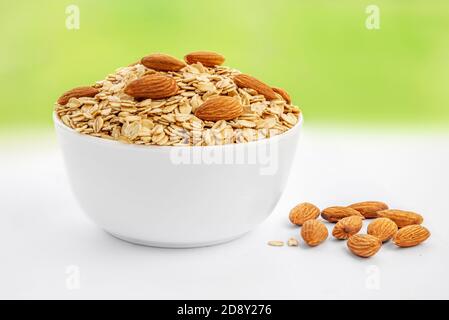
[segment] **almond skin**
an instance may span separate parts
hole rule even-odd
[[[294,224],[299,226],[303,225],[304,222],[308,220],[315,219],[320,215],[320,209],[314,205],[310,203],[300,203],[292,209],[291,210],[289,216],[290,221]]]
[[[173,57],[169,55],[159,53],[155,53],[144,57],[141,60],[141,64],[148,68],[159,71],[173,71],[175,72],[180,70],[187,65],[184,62]]]
[[[344,218],[337,222],[333,230],[332,235],[336,238],[342,240],[348,239],[351,236],[359,232],[362,227],[362,221],[363,221],[362,217],[353,215],[355,216],[351,216]]]
[[[325,225],[321,222],[313,219],[314,220],[309,220],[304,223],[301,229],[301,235],[304,240],[308,245],[313,247],[318,245],[327,239],[328,235],[328,231]]]
[[[357,234],[350,237],[347,243],[347,245],[351,252],[358,256],[365,258],[370,257],[377,253],[381,247],[382,243],[380,239],[371,235],[363,234]]]
[[[377,212],[379,211],[388,209],[388,207],[385,203],[377,201],[364,201],[366,202],[362,202],[351,204],[349,207],[354,209],[358,211],[367,219],[376,218],[378,217]]]
[[[418,245],[423,242],[430,237],[430,233],[428,229],[420,225],[411,225],[403,227],[399,230],[393,238],[393,242],[400,247],[410,247]]]
[[[419,214],[409,211],[397,210],[393,209],[389,209],[387,210],[383,210],[378,212],[378,216],[388,218],[395,222],[398,227],[401,228],[410,225],[418,224],[422,224],[423,220],[423,217]]]
[[[187,63],[190,64],[198,63],[199,62],[205,66],[208,67],[218,66],[223,64],[225,60],[225,57],[219,54],[214,52],[202,51],[198,51],[196,52],[192,52],[186,55],[184,58]]]
[[[394,236],[398,230],[398,228],[396,224],[390,219],[386,218],[377,218],[368,225],[367,232],[369,234],[375,236],[381,240],[382,242],[386,242]]]
[[[203,120],[207,121],[211,121],[228,120],[235,119],[243,113],[243,107],[238,99],[234,97],[224,96],[216,96],[208,99],[195,110],[195,116]]]
[[[60,105],[66,105],[71,98],[89,97],[93,97],[100,92],[99,91],[99,90],[95,88],[89,86],[85,86],[83,87],[78,87],[70,90],[66,92],[61,96],[59,98],[56,102]]]
[[[252,89],[256,91],[260,94],[264,96],[267,100],[273,100],[278,99],[278,98],[274,90],[269,86],[255,78],[251,76],[244,74],[239,74],[234,77],[234,81],[236,85],[240,88],[248,88]]]
[[[280,95],[283,99],[285,101],[289,104],[291,104],[291,99],[289,94],[284,89],[277,87],[273,87],[272,90],[276,93]]]
[[[145,99],[149,98],[154,99],[160,99],[169,97],[175,95],[179,89],[176,82],[173,78],[158,74],[153,74],[147,75],[139,79],[135,80],[128,84],[124,91],[125,93],[138,99]]]
[[[338,206],[335,206],[324,209],[321,213],[321,216],[326,220],[330,222],[337,222],[342,219],[346,217],[353,216],[358,216],[362,218],[363,219],[364,218],[362,214],[361,214],[356,210],[348,207]]]

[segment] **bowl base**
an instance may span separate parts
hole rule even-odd
[[[203,247],[212,246],[221,244],[229,242],[237,239],[243,236],[249,232],[247,232],[228,238],[206,242],[166,242],[148,241],[137,239],[131,238],[114,233],[105,230],[105,232],[118,239],[127,242],[138,245],[153,247],[162,248],[182,249]]]

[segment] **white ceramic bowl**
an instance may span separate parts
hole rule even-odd
[[[59,143],[62,149],[71,186],[80,206],[99,227],[117,237],[134,243],[162,247],[193,247],[210,245],[228,241],[244,234],[265,220],[275,207],[285,187],[298,142],[302,119],[293,128],[279,136],[250,143],[200,147],[136,146],[80,134],[66,126],[54,115],[54,121]]]

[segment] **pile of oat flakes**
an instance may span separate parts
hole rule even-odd
[[[238,70],[219,65],[208,66],[207,60],[203,64],[199,58],[193,63],[186,58],[187,64],[177,71],[164,71],[148,68],[140,62],[130,66],[120,68],[114,73],[89,88],[94,92],[86,96],[73,94],[64,102],[60,99],[55,108],[55,112],[65,125],[83,134],[138,145],[181,146],[203,146],[242,143],[273,137],[287,131],[297,123],[300,116],[300,110],[291,104],[289,97],[276,91],[276,98],[269,100],[254,88],[238,87],[234,81],[235,76],[241,74]],[[178,87],[177,93],[171,97],[156,99],[137,99],[125,93],[125,88],[133,81],[152,74],[161,74],[174,79]],[[201,120],[194,113],[209,97],[224,96],[236,97],[243,107],[242,113],[234,119],[213,121]]]

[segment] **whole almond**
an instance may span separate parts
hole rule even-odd
[[[155,53],[144,57],[141,59],[141,63],[148,68],[159,71],[178,71],[187,65],[182,61],[177,59],[169,55],[159,53]]]
[[[430,237],[430,233],[428,229],[420,225],[411,225],[403,227],[399,230],[393,238],[393,242],[400,247],[410,247],[415,246],[423,242]]]
[[[301,235],[305,242],[310,246],[316,246],[326,240],[328,236],[328,231],[325,225],[321,222],[317,220],[307,220],[302,226],[301,231]]]
[[[192,52],[186,55],[184,58],[187,63],[190,64],[198,63],[199,62],[205,66],[208,67],[218,66],[223,64],[225,60],[225,57],[219,54],[214,52],[202,51],[198,51],[196,52]]]
[[[332,206],[334,207],[329,207],[323,210],[322,209],[321,215],[324,219],[330,222],[337,222],[342,219],[346,217],[353,216],[358,216],[364,218],[363,215],[356,210],[348,207],[338,206]]]
[[[273,87],[272,90],[276,93],[280,95],[283,99],[285,101],[289,104],[291,104],[291,100],[290,96],[287,92],[287,91],[281,88],[275,87]]]
[[[368,219],[372,218],[376,218],[378,217],[377,212],[379,211],[388,209],[388,207],[385,203],[377,201],[366,201],[364,202],[360,202],[352,204],[349,207],[354,209],[360,212],[364,217]]]
[[[89,86],[85,86],[83,87],[78,87],[70,90],[66,92],[61,96],[59,98],[56,102],[60,105],[66,105],[71,98],[89,97],[93,97],[100,92],[99,91],[99,90],[95,88]]]
[[[271,87],[255,78],[251,76],[244,74],[239,74],[234,77],[234,81],[236,85],[240,88],[248,88],[252,89],[256,91],[260,94],[264,96],[267,100],[273,100],[278,99],[278,98],[275,92]]]
[[[179,90],[178,86],[176,82],[173,78],[166,76],[158,74],[152,74],[141,77],[143,78],[135,80],[128,84],[124,91],[127,94],[135,98],[141,99],[145,99],[149,98],[154,99],[160,99],[169,97],[175,95]]]
[[[401,228],[409,225],[418,224],[422,224],[423,220],[423,217],[419,214],[409,211],[397,210],[393,209],[389,209],[387,210],[383,210],[378,212],[378,216],[388,218],[394,221],[399,228]]]
[[[342,219],[337,222],[333,230],[332,234],[335,238],[343,240],[347,239],[351,236],[359,232],[362,227],[362,221],[363,221],[362,217],[354,215],[355,216],[350,216]]]
[[[289,216],[290,221],[294,224],[300,226],[306,221],[308,220],[315,219],[320,215],[320,209],[314,205],[310,203],[300,203],[292,209],[291,210]]]
[[[375,236],[381,240],[382,242],[386,242],[394,236],[398,230],[397,226],[391,219],[387,218],[378,218],[374,220],[368,225],[367,232],[369,234]]]
[[[366,258],[372,256],[378,252],[382,244],[381,240],[374,236],[365,234],[357,234],[350,237],[347,243],[347,245],[351,252],[358,256]]]
[[[208,99],[195,110],[195,116],[203,120],[208,121],[230,120],[239,117],[243,112],[243,107],[238,99],[234,97],[224,96],[216,96]]]

